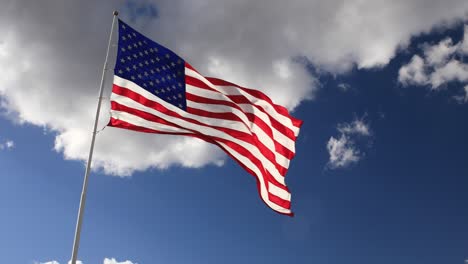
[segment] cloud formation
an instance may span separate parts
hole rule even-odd
[[[108,259],[110,258],[105,258],[103,264],[135,264],[132,261],[128,260],[121,262],[116,261],[116,259],[114,258]]]
[[[439,43],[432,45],[424,42],[423,49],[423,53],[414,55],[408,64],[403,65],[400,69],[398,79],[403,86],[408,86],[412,85],[419,86],[429,86],[433,90],[437,90],[441,89],[447,84],[451,82],[457,82],[463,84],[468,83],[468,64],[463,61],[464,56],[468,56],[468,25],[464,25],[464,36],[462,40],[454,44],[451,38],[442,39]],[[460,102],[465,102],[466,92],[466,87],[462,89],[465,95],[454,97]]]
[[[349,123],[344,123],[338,124],[337,129],[340,133],[340,136],[337,138],[331,136],[327,143],[327,149],[329,153],[329,160],[327,166],[332,169],[342,168],[350,166],[350,165],[358,162],[362,157],[363,153],[357,146],[355,142],[357,137],[363,137],[367,138],[371,136],[371,132],[368,124],[365,123],[363,119],[356,119]]]
[[[45,127],[56,134],[54,149],[67,159],[83,161],[87,158],[94,112],[96,104],[97,87],[104,56],[112,10],[117,6],[121,9],[122,18],[134,21],[132,25],[150,37],[169,47],[182,56],[204,74],[223,78],[246,86],[263,90],[277,102],[293,109],[305,100],[313,99],[318,88],[317,78],[304,67],[311,63],[320,70],[338,74],[348,71],[353,67],[366,68],[381,67],[387,64],[399,48],[408,44],[411,36],[425,32],[442,23],[448,25],[464,17],[468,8],[468,2],[463,0],[435,1],[415,0],[411,1],[355,0],[346,1],[336,0],[252,1],[198,0],[158,1],[157,6],[150,5],[150,1],[67,1],[58,3],[54,1],[3,0],[0,15],[0,66],[3,72],[0,76],[0,105],[14,121]],[[150,168],[166,168],[173,165],[197,168],[211,164],[221,165],[226,157],[220,149],[195,139],[169,136],[142,134],[110,128],[98,133],[93,165],[107,173],[122,176]],[[99,127],[103,128],[108,118],[108,104],[105,104]],[[110,74],[106,80],[106,95],[110,92]]]
[[[14,148],[15,146],[15,145],[14,141],[10,140],[5,140],[4,142],[0,142],[0,150],[4,150],[4,149],[8,150]]]

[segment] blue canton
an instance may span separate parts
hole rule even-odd
[[[170,50],[151,40],[135,30],[119,19],[119,34],[117,58],[114,73],[120,77],[131,81],[165,101],[186,111],[185,84],[185,61]]]

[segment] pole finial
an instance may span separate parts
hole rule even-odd
[[[114,10],[116,11],[113,11],[113,15],[116,16],[118,16],[119,12],[118,14],[118,11]]]

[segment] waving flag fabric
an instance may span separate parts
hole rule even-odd
[[[244,87],[216,78],[205,77],[184,60],[173,52],[146,37],[119,20],[119,34],[117,58],[111,100],[111,115],[110,126],[149,133],[172,134],[195,137],[217,145],[221,148],[257,179],[258,191],[262,200],[271,208],[279,213],[291,215],[291,196],[285,182],[285,176],[291,160],[295,153],[295,142],[302,122],[290,116],[285,108],[276,104],[262,92]]]

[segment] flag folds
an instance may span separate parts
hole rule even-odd
[[[291,194],[285,183],[285,176],[291,160],[295,154],[295,142],[302,122],[289,115],[287,109],[272,102],[272,100],[260,91],[243,87],[221,79],[205,77],[175,53],[141,34],[119,19],[119,34],[117,58],[111,99],[111,113],[110,126],[148,133],[171,134],[195,137],[217,145],[236,161],[248,172],[256,178],[258,190],[261,198],[270,208],[279,213],[291,215]]]

